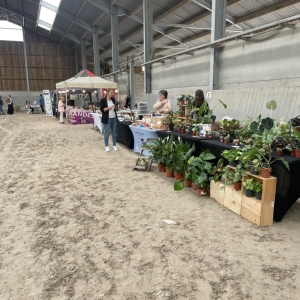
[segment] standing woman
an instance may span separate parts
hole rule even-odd
[[[112,135],[113,145],[113,149],[116,151],[118,150],[116,146],[116,138],[117,118],[115,102],[115,99],[111,97],[112,93],[112,91],[110,88],[106,90],[106,94],[105,97],[100,100],[100,110],[102,113],[102,122],[104,125],[104,135],[105,151],[109,152],[110,150],[108,143],[109,133],[111,129]]]
[[[60,99],[59,103],[58,104],[58,111],[60,114],[60,123],[62,123],[63,125],[64,121],[63,116],[65,110],[64,101],[65,103],[65,98],[63,95]]]
[[[10,115],[14,114],[13,102],[12,101],[11,96],[10,94],[6,100],[7,104],[8,102],[8,107],[7,114],[11,114]]]

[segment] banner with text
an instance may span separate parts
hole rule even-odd
[[[52,105],[50,95],[50,91],[48,90],[43,90],[43,95],[45,104],[46,116],[53,116]]]

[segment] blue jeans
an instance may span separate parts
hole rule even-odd
[[[117,122],[117,118],[109,118],[107,124],[104,124],[104,139],[105,147],[108,146],[108,139],[110,131],[111,129],[112,134],[113,146],[116,146],[116,134]]]
[[[0,105],[0,114],[4,114],[2,107],[2,105]]]

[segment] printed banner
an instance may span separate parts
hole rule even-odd
[[[50,94],[49,90],[43,90],[43,94],[45,105],[46,116],[53,116],[52,104],[51,101]]]
[[[73,125],[94,123],[94,119],[92,114],[90,113],[92,112],[84,111],[69,111],[68,114],[68,122]]]

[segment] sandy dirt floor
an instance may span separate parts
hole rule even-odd
[[[136,155],[123,146],[118,144],[119,152],[104,152],[103,136],[90,125],[61,125],[56,118],[18,113],[12,116],[0,116],[1,176],[0,195],[0,300],[6,300],[123,299],[292,299],[300,299],[300,271],[299,266],[300,232],[300,202],[296,203],[281,222],[269,227],[259,228],[223,207],[211,198],[199,198],[193,190],[173,191],[173,179],[168,179],[154,168],[149,173],[133,171]],[[178,225],[167,225],[162,219],[174,220]]]

